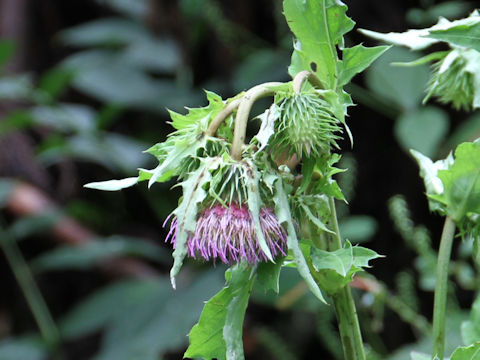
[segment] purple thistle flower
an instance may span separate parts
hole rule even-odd
[[[213,260],[214,262],[218,259],[224,263],[230,264],[242,261],[246,261],[251,264],[256,264],[263,261],[268,261],[267,257],[261,249],[258,240],[253,219],[247,206],[233,203],[227,207],[217,204],[202,211],[198,216],[195,233],[187,239],[188,255],[194,258],[201,257],[206,260]],[[272,209],[263,206],[259,213],[260,224],[264,237],[273,257],[280,255],[286,255],[287,243],[287,235],[285,230],[279,223]],[[175,249],[178,227],[177,219],[173,218],[166,240],[171,242]],[[168,217],[164,224],[169,221]]]

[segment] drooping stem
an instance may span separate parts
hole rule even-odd
[[[300,93],[303,85],[305,81],[309,81],[315,88],[323,88],[322,84],[318,77],[311,72],[309,71],[302,71],[298,73],[294,76],[293,83],[293,89],[295,93]]]
[[[339,329],[345,357],[346,360],[365,360],[365,355],[362,336],[355,305],[351,291],[350,286],[347,285],[337,293],[332,296],[336,314],[339,325]],[[335,234],[330,237],[329,250],[334,251],[343,248],[343,244],[336,214],[335,201],[333,197],[329,197],[329,203],[331,214],[331,223]]]
[[[35,318],[41,334],[44,340],[51,350],[56,350],[60,341],[60,335],[42,295],[36,284],[31,272],[16,243],[8,231],[4,230],[0,222],[0,245],[19,285]]]
[[[248,90],[242,98],[236,115],[231,153],[232,158],[237,161],[241,160],[242,150],[244,143],[246,134],[246,130],[250,112],[254,102],[263,97],[275,94],[271,87],[277,86],[283,84],[278,82],[271,82],[258,85]]]
[[[445,332],[445,317],[447,297],[449,264],[450,260],[452,247],[456,226],[454,220],[447,215],[444,225],[441,237],[436,270],[436,282],[434,298],[433,328],[434,341],[432,359],[436,356],[443,360],[444,354]]]
[[[228,116],[232,114],[234,110],[236,110],[239,106],[242,98],[239,98],[232,101],[223,108],[215,117],[210,124],[206,132],[207,136],[214,136],[221,124],[225,121]]]

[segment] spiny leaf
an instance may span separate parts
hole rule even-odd
[[[250,169],[247,173],[251,175],[245,179],[247,185],[248,201],[248,206],[250,213],[252,216],[259,245],[261,249],[268,259],[273,262],[273,257],[269,248],[267,244],[260,224],[259,212],[262,205],[262,201],[260,196],[260,192],[259,183],[260,174],[253,164],[249,163]]]
[[[401,33],[395,33],[393,32],[385,34],[363,29],[358,30],[369,37],[396,45],[406,46],[413,50],[420,50],[425,48],[440,41],[444,41],[448,43],[452,46],[462,46],[475,49],[479,47],[478,43],[480,28],[480,17],[478,11],[474,11],[469,17],[463,19],[452,21],[442,18],[434,26],[425,29],[411,30]]]
[[[276,215],[280,224],[286,223],[287,227],[287,242],[288,250],[291,251],[298,271],[307,284],[309,288],[316,297],[323,302],[326,303],[320,290],[320,289],[311,274],[307,263],[300,247],[293,222],[287,197],[281,178],[278,178],[275,183],[275,192],[274,194],[275,210]]]
[[[451,45],[469,48],[480,51],[480,16],[477,15],[466,19],[466,23],[454,26],[444,29],[433,29],[429,31],[429,37],[435,39],[448,43]]]
[[[191,125],[196,123],[206,116],[208,116],[212,119],[216,114],[222,110],[225,105],[221,97],[213,92],[209,91],[206,91],[207,97],[209,103],[207,106],[199,108],[188,108],[188,114],[184,115],[177,113],[173,111],[169,110],[170,115],[172,120],[171,124],[175,129],[180,130],[185,128]]]
[[[270,289],[279,294],[279,288],[280,274],[284,258],[277,258],[275,263],[271,262],[262,262],[258,264],[257,269],[257,282],[264,286],[265,291]]]
[[[337,292],[351,281],[356,273],[363,270],[364,267],[369,267],[369,261],[381,256],[372,250],[358,246],[352,247],[350,242],[346,241],[345,247],[341,249],[332,252],[321,250],[316,248],[312,248],[311,253],[312,265],[318,273],[317,278],[322,289],[329,294],[333,294]]]
[[[207,194],[203,188],[205,184],[211,180],[211,175],[210,171],[216,169],[219,164],[219,158],[210,158],[205,160],[199,168],[188,176],[186,180],[181,183],[183,191],[183,198],[179,206],[173,212],[177,219],[177,226],[176,247],[173,253],[174,261],[170,274],[172,285],[175,289],[175,278],[180,270],[187,252],[187,241],[190,234],[195,232],[196,227],[197,207],[205,198]]]
[[[165,181],[170,178],[164,175],[169,174],[173,175],[185,159],[195,156],[199,149],[205,147],[206,139],[203,135],[200,139],[194,138],[188,139],[182,139],[181,141],[175,142],[175,145],[171,147],[170,152],[166,156],[154,170],[148,184],[149,188],[156,182],[161,180]]]
[[[342,60],[339,64],[340,69],[339,82],[340,87],[347,84],[354,76],[367,68],[367,67],[387,50],[389,49],[389,46],[380,46],[367,48],[360,44],[351,48],[344,48],[342,54]]]
[[[322,0],[318,1],[304,0],[285,0],[283,4],[284,13],[290,28],[297,39],[292,57],[292,63],[289,69],[289,73],[293,76],[297,73],[303,70],[312,71],[321,81],[325,89],[336,89],[337,61],[336,46],[343,47],[343,35],[352,29],[354,25],[353,21],[345,15],[347,8],[341,1],[335,0]]]
[[[453,164],[453,156],[451,153],[445,160],[440,160],[434,163],[431,159],[419,152],[412,149],[410,152],[417,162],[420,169],[420,175],[424,181],[426,192],[429,197],[429,207],[431,211],[435,211],[443,209],[443,206],[439,202],[432,199],[430,195],[435,195],[442,194],[445,189],[441,180],[438,176],[438,170],[447,169]]]
[[[480,342],[475,342],[475,343],[469,346],[457,348],[452,355],[451,360],[475,360],[480,359]]]
[[[454,220],[459,221],[469,212],[480,214],[480,143],[463,143],[458,146],[455,152],[455,160],[452,166],[447,170],[441,170],[437,173],[444,186],[444,193],[440,196],[447,205],[447,212]]]
[[[190,340],[190,344],[184,356],[185,357],[195,358],[200,357],[207,360],[215,359],[222,360],[239,360],[244,359],[242,337],[243,323],[245,312],[253,283],[255,269],[249,268],[244,264],[239,264],[227,271],[226,276],[228,283],[221,291],[206,303],[201,315],[199,321],[192,329],[189,335]]]

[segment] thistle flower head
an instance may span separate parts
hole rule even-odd
[[[335,117],[328,102],[323,99],[318,91],[309,91],[290,95],[285,97],[280,104],[280,116],[279,120],[276,124],[276,133],[272,140],[273,145],[281,152],[288,148],[301,157],[305,154],[308,156],[312,155],[316,156],[322,154],[329,153],[332,147],[338,148],[336,141],[342,137],[337,134],[342,132],[340,125],[340,121]]]
[[[475,50],[469,49],[454,49],[447,54],[444,58],[433,65],[433,73],[429,85],[428,93],[425,98],[424,102],[428,100],[431,96],[435,96],[443,103],[451,103],[455,109],[461,109],[468,110],[477,105],[474,104],[475,94],[475,77],[478,70],[478,64],[480,61],[480,53]]]
[[[229,264],[243,261],[253,264],[269,260],[260,247],[253,219],[247,205],[233,203],[226,206],[218,204],[209,207],[200,212],[197,219],[195,232],[189,235],[187,242],[188,255],[193,258],[201,258],[214,261],[219,260],[224,263]],[[272,209],[263,206],[259,213],[260,224],[263,235],[273,257],[280,255],[286,255],[286,231],[279,223]],[[178,227],[177,219],[173,218],[166,240],[171,242],[175,249]]]

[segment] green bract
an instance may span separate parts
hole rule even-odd
[[[480,69],[480,52],[470,49],[454,49],[447,54],[444,58],[433,65],[433,74],[430,81],[428,94],[425,96],[424,102],[428,100],[431,96],[435,96],[443,103],[451,103],[454,108],[469,110],[473,107],[480,107],[480,92],[477,92],[476,83],[480,78],[478,80]]]
[[[310,91],[293,94],[282,99],[278,105],[280,113],[279,121],[276,122],[276,128],[275,135],[272,139],[272,145],[275,150],[281,153],[287,151],[292,155],[295,153],[301,158],[305,156],[318,156],[322,154],[328,154],[332,148],[338,148],[336,141],[342,138],[337,134],[342,131],[339,120],[335,117],[331,105],[322,98],[321,91]]]

